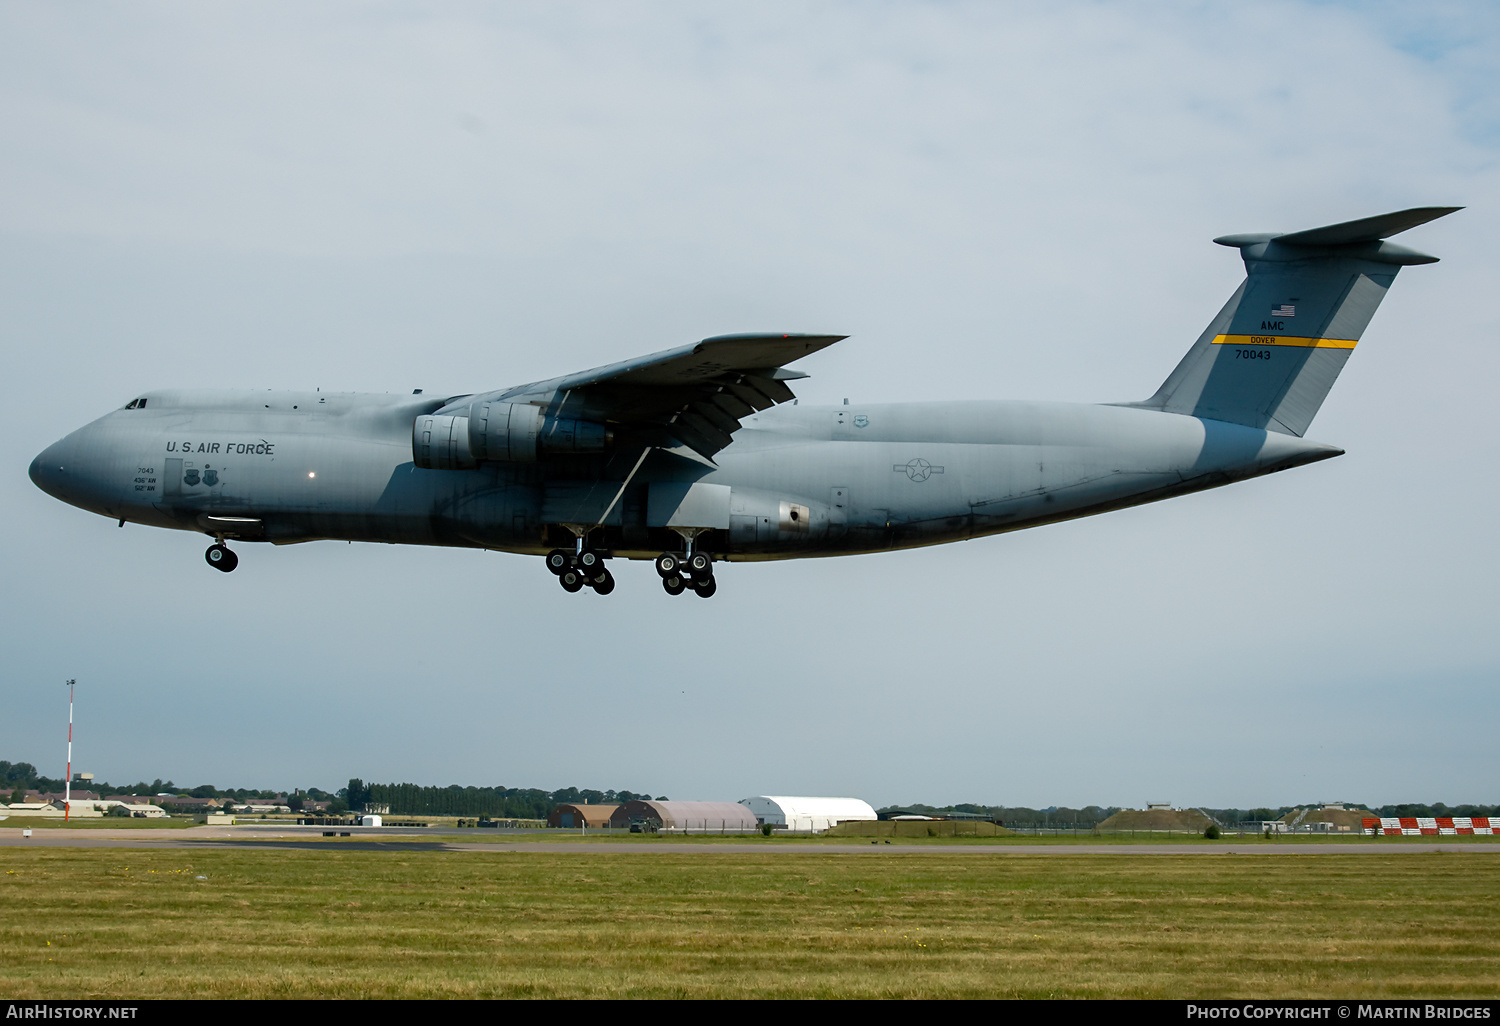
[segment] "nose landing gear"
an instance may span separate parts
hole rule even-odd
[[[227,573],[233,571],[238,565],[237,555],[220,542],[209,547],[205,553],[205,558],[209,565],[220,571]]]

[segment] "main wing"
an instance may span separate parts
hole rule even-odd
[[[785,382],[806,377],[805,373],[787,369],[785,365],[842,340],[844,335],[743,333],[709,337],[700,342],[587,371],[454,401],[443,413],[478,402],[493,401],[540,406],[548,417],[577,419],[609,425],[625,444],[686,446],[708,458],[729,445],[743,417],[795,397]]]

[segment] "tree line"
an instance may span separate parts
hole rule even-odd
[[[84,789],[100,794],[170,795],[200,798],[234,799],[239,801],[280,797],[282,793],[274,790],[238,788],[220,789],[208,783],[185,789],[172,782],[158,778],[151,782],[139,781],[133,784],[117,785],[97,779],[84,783],[75,781],[74,790]],[[20,801],[19,795],[28,790],[62,794],[65,789],[65,779],[41,776],[34,765],[24,762],[13,763],[0,760],[0,800]],[[310,799],[320,801],[335,800],[337,795],[316,788],[294,789],[294,800]]]
[[[569,787],[551,791],[523,788],[366,783],[353,777],[346,788],[331,792],[316,788],[294,789],[287,799],[297,808],[307,800],[332,802],[330,812],[360,811],[368,804],[388,806],[393,814],[531,819],[545,818],[558,804],[617,804],[632,800],[653,800],[649,793]],[[1040,809],[960,802],[940,807],[923,804],[881,808],[880,814],[911,812],[927,815],[964,814],[1020,826],[1075,825],[1092,827],[1120,810],[1119,806],[1051,807]],[[187,797],[245,800],[281,797],[281,792],[267,789],[221,788],[206,783],[188,789],[160,779],[117,786],[99,780],[91,781],[87,789],[102,794],[182,795]],[[1347,802],[1347,809],[1365,808],[1380,817],[1500,817],[1500,804],[1401,803],[1376,806]],[[0,761],[0,801],[21,801],[26,790],[63,793],[65,780],[42,776],[31,763]],[[1321,801],[1298,806],[1200,809],[1222,824],[1278,819],[1299,808],[1320,808]]]
[[[545,819],[559,804],[618,804],[632,800],[652,800],[652,795],[624,790],[600,790],[569,787],[549,792],[533,788],[484,787],[451,785],[445,787],[416,785],[411,783],[368,783],[353,777],[339,793],[350,809],[358,811],[370,806],[387,807],[392,815],[429,816],[451,816],[502,819]],[[654,800],[668,800],[664,795]]]

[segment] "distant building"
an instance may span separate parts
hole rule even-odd
[[[221,799],[171,795],[153,795],[122,794],[108,796],[107,800],[132,805],[180,806],[185,809],[200,811],[207,808],[218,808],[225,802]]]
[[[61,803],[43,802],[20,802],[10,804],[5,810],[6,815],[11,817],[63,818],[64,812]]]
[[[49,792],[45,793],[34,790],[28,790],[25,795],[25,802],[32,803],[61,802],[65,800],[65,792]],[[72,789],[71,794],[71,802],[100,800],[100,796],[94,792],[77,789]]]
[[[610,819],[619,805],[595,805],[567,803],[556,806],[549,814],[547,821],[548,827],[559,828],[592,828],[601,829],[610,826]]]
[[[751,811],[760,825],[769,824],[775,829],[803,832],[827,830],[840,822],[857,821],[874,821],[878,819],[876,812],[869,804],[860,799],[846,798],[771,796],[757,796],[744,799],[739,803]]]
[[[614,829],[635,829],[673,833],[748,833],[757,831],[759,826],[753,813],[742,804],[731,802],[649,801],[629,801],[617,807],[611,816],[609,825]]]
[[[244,803],[234,806],[234,811],[249,814],[290,813],[292,810],[288,804],[269,799],[248,799]]]
[[[157,798],[155,802],[149,802],[145,804],[156,804],[164,807],[186,812],[204,812],[210,809],[220,808],[223,804],[222,800],[214,798],[203,798],[188,796],[162,796]]]
[[[162,818],[168,815],[165,810],[153,805],[129,805],[112,799],[79,800],[75,798],[69,804],[60,799],[44,802],[15,803],[6,808],[2,807],[4,814],[15,817],[28,817],[81,819],[98,818],[111,814],[118,815],[114,810],[119,809],[127,810],[129,815],[139,818]]]
[[[127,803],[110,799],[106,799],[94,804],[101,814],[119,816],[127,816],[131,818],[169,818],[169,812],[161,807],[152,803],[136,801]]]

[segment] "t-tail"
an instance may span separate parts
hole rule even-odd
[[[1240,249],[1248,277],[1151,399],[1130,405],[1303,436],[1402,265],[1436,263],[1436,257],[1382,240],[1462,208],[1458,207],[1421,207],[1288,234],[1263,233],[1222,236],[1215,243]]]

